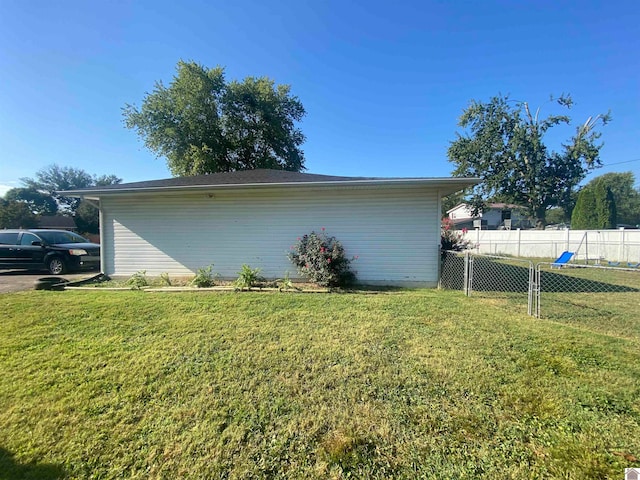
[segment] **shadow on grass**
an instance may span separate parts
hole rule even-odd
[[[540,287],[542,292],[577,292],[604,293],[609,292],[613,293],[636,292],[640,291],[640,289],[624,285],[577,277],[567,274],[548,271],[541,271]]]
[[[13,454],[0,446],[0,480],[18,480],[22,479],[29,480],[52,480],[63,479],[66,475],[63,469],[58,465],[42,463],[41,464],[33,463],[21,464],[16,461]]]

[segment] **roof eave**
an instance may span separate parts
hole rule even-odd
[[[183,191],[243,189],[250,188],[289,188],[296,187],[300,188],[352,186],[390,186],[394,185],[417,186],[429,186],[440,189],[443,194],[449,194],[479,183],[482,179],[476,178],[405,178],[371,180],[373,179],[341,181],[301,182],[255,183],[204,185],[156,186],[107,189],[92,189],[72,190],[56,192],[65,196],[98,199],[102,196],[107,196],[125,194],[164,192],[176,192]]]

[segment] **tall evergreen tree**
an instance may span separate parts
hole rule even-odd
[[[597,222],[596,213],[596,204],[594,192],[594,189],[590,188],[583,188],[579,193],[572,215],[571,224],[572,229],[588,229],[595,228],[594,226]]]
[[[615,228],[616,224],[616,210],[614,197],[611,189],[601,183],[585,186],[580,192],[572,215],[571,225],[573,229],[608,229]]]
[[[595,228],[600,229],[611,229],[616,227],[616,206],[613,193],[610,188],[602,183],[597,183],[594,190],[596,217],[596,224]]]

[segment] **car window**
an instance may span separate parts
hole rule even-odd
[[[17,233],[0,232],[0,244],[3,244],[14,245],[17,243],[18,233]]]
[[[84,243],[89,242],[79,235],[72,232],[64,231],[49,231],[47,232],[38,232],[41,237],[49,244],[55,244],[78,243]]]
[[[32,245],[32,242],[38,242],[42,241],[36,236],[30,233],[23,233],[22,237],[21,238],[20,245]]]

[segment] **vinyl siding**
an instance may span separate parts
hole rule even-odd
[[[281,278],[287,270],[294,279],[297,273],[286,255],[299,236],[325,227],[327,233],[341,241],[348,255],[360,257],[352,264],[359,280],[364,283],[436,285],[438,275],[439,226],[438,195],[434,189],[385,187],[339,188],[327,189],[263,189],[252,191],[211,191],[212,198],[206,193],[171,195],[138,195],[103,197],[101,201],[104,222],[103,241],[105,274],[125,276],[145,269],[150,276],[166,272],[173,276],[192,275],[198,268],[214,263],[214,271],[224,278],[235,278],[243,263],[262,269],[262,275],[268,278]]]

